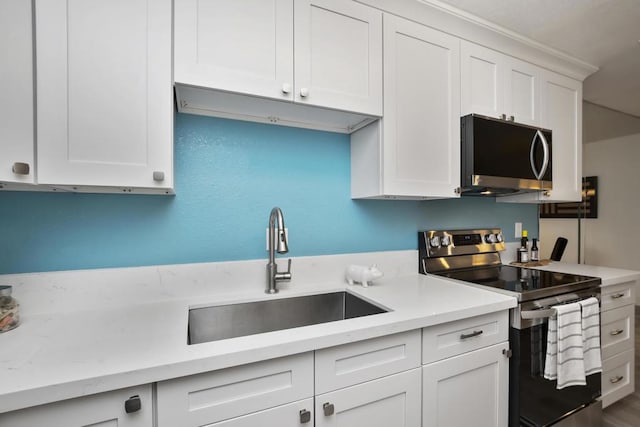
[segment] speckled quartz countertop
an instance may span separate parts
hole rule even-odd
[[[515,298],[434,277],[417,275],[417,251],[294,258],[293,263],[294,280],[273,297],[263,292],[264,261],[201,264],[0,276],[0,284],[14,284],[14,296],[21,302],[22,324],[14,330],[0,335],[0,413],[59,400],[169,379],[410,330],[507,309],[516,306]],[[304,295],[345,289],[390,310],[382,314],[194,345],[187,345],[188,307]],[[375,261],[386,275],[368,288],[345,285],[343,276],[346,266],[352,263],[366,265]]]

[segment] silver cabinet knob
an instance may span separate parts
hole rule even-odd
[[[311,412],[305,409],[303,409],[299,411],[300,421],[301,424],[310,422],[311,418]]]
[[[303,98],[307,97],[309,94],[309,89],[304,87],[300,89],[300,96]]]
[[[21,175],[28,175],[30,172],[30,167],[28,163],[20,162],[15,162],[13,165],[12,169],[13,173]]]
[[[501,114],[499,118],[502,120],[506,120],[506,116],[507,118],[506,114],[502,113],[504,114]]]
[[[289,94],[291,91],[291,85],[288,83],[283,83],[281,90],[283,94]]]
[[[323,404],[323,411],[325,416],[330,416],[334,414],[335,410],[334,405],[328,402],[327,402]]]
[[[510,117],[509,115],[508,121],[514,122],[515,120],[515,118],[512,114]]]
[[[154,171],[153,174],[153,180],[159,182],[164,181],[165,177],[164,172],[160,171]]]
[[[619,382],[624,379],[624,376],[621,376],[619,375],[617,376],[609,379],[610,383],[614,384]]]

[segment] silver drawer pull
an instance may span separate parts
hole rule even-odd
[[[613,299],[617,299],[625,296],[625,293],[616,293],[618,294],[611,295],[612,300]]]
[[[327,402],[323,404],[323,411],[325,416],[330,416],[334,414],[335,410],[334,405],[328,402]]]
[[[615,336],[620,334],[624,332],[624,329],[616,329],[618,330],[614,330],[610,332],[610,335]]]
[[[478,336],[482,334],[483,332],[483,330],[478,330],[480,331],[473,331],[472,333],[466,334],[462,334],[460,335],[460,339],[462,340]]]
[[[619,382],[624,379],[624,376],[615,376],[617,377],[610,378],[610,383],[614,384]]]

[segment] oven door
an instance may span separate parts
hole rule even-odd
[[[548,319],[540,319],[536,324],[525,326],[520,329],[512,327],[510,331],[510,339],[512,351],[512,356],[510,360],[510,400],[509,410],[510,426],[549,426],[560,422],[581,410],[595,403],[601,394],[601,377],[600,373],[589,375],[585,386],[572,386],[560,390],[556,389],[556,381],[547,380],[543,376],[545,366]],[[581,424],[586,427],[590,424]]]

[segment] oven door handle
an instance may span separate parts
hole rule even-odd
[[[523,311],[522,310],[520,314],[522,319],[540,319],[545,318],[552,317],[556,314],[556,310],[552,308],[549,309],[543,309]]]

